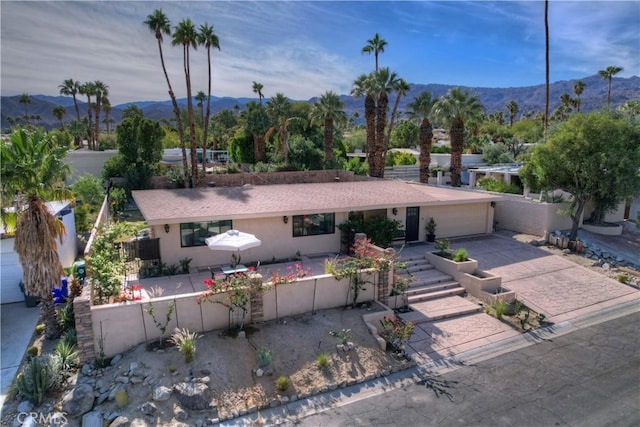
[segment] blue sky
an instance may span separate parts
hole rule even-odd
[[[380,56],[380,66],[387,66],[411,83],[429,83],[491,87],[516,87],[544,84],[544,2],[540,1],[352,2],[317,1],[151,2],[130,1],[124,2],[58,2],[4,1],[0,3],[1,27],[1,95],[6,96],[24,93],[58,95],[58,84],[69,77],[81,81],[101,80],[109,86],[112,104],[135,101],[168,99],[155,38],[142,23],[154,9],[162,8],[174,25],[188,17],[197,25],[211,23],[220,40],[221,50],[213,54],[213,96],[253,97],[252,81],[262,82],[267,98],[280,91],[292,99],[307,99],[330,90],[346,95],[357,75],[374,70],[374,56],[361,54],[362,47],[377,32],[389,43]],[[549,7],[551,47],[551,81],[584,78],[610,65],[623,66],[622,78],[640,74],[640,2],[577,2],[551,1]],[[170,77],[177,97],[186,97],[181,47],[172,47],[167,37],[163,46]],[[207,88],[206,50],[201,47],[191,55],[193,92]]]

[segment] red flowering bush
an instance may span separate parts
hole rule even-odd
[[[132,284],[120,291],[119,295],[115,298],[115,302],[138,301],[142,299],[142,294],[143,286],[139,284]]]

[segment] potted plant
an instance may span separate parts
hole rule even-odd
[[[435,240],[436,225],[435,221],[433,217],[431,217],[425,227],[427,236],[427,242],[434,242]]]

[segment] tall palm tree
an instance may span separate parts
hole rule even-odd
[[[544,124],[544,140],[546,143],[548,130],[549,110],[549,103],[550,79],[549,75],[550,71],[549,52],[549,33],[548,12],[549,0],[545,0],[544,9],[544,16],[545,38],[545,101]]]
[[[208,74],[208,82],[207,105],[206,117],[204,121],[203,152],[206,152],[211,113],[210,103],[211,95],[211,84],[212,80],[211,63],[211,47],[220,50],[219,40],[218,37],[214,32],[213,26],[211,26],[206,23],[200,26],[198,34],[198,42],[200,45],[204,45],[207,50]],[[203,161],[203,173],[204,175],[206,166]]]
[[[387,132],[384,143],[385,147],[385,153],[389,146],[390,137],[394,126],[397,121],[398,111],[399,104],[402,97],[406,95],[410,88],[409,84],[402,78],[398,78],[394,83],[393,90],[396,91],[396,97],[392,111]]]
[[[578,114],[580,111],[581,102],[580,98],[586,86],[584,82],[579,80],[575,82],[573,87],[573,91],[576,96],[576,107]]]
[[[79,81],[75,81],[72,79],[63,80],[63,84],[58,86],[60,90],[60,94],[66,96],[72,96],[73,98],[77,119],[79,122],[80,118],[80,114],[77,99],[77,94],[79,93],[80,83]]]
[[[338,95],[332,91],[326,91],[313,106],[310,112],[309,119],[312,123],[322,123],[324,127],[324,146],[325,160],[324,158],[325,167],[330,167],[333,157],[334,125],[344,125],[346,122],[346,114],[344,110],[344,104]]]
[[[94,94],[96,98],[95,120],[94,150],[97,150],[98,146],[98,141],[100,129],[100,115],[103,99],[107,97],[109,93],[108,90],[109,86],[98,80],[94,82]]]
[[[464,137],[465,123],[476,118],[480,117],[484,109],[477,96],[471,94],[468,90],[463,92],[460,88],[452,88],[434,104],[434,113],[444,124],[449,126],[450,132],[451,154],[451,162],[452,186],[456,187],[460,187],[460,177],[462,166],[462,153],[464,145]]]
[[[391,72],[387,66],[373,73],[374,90],[377,95],[376,106],[376,122],[375,167],[374,171],[370,171],[370,176],[382,178],[384,177],[385,160],[387,148],[387,140],[385,137],[385,129],[387,125],[387,118],[389,99],[389,94],[397,87],[399,78],[395,72]]]
[[[506,105],[507,111],[508,109],[509,115],[510,127],[512,127],[515,119],[519,111],[519,107],[516,101],[514,100],[510,100]]]
[[[598,71],[598,73],[602,78],[604,80],[608,80],[607,102],[607,106],[610,110],[611,92],[612,80],[613,76],[617,74],[622,71],[623,71],[623,67],[613,66],[608,66],[606,69]]]
[[[162,47],[163,35],[171,35],[171,23],[161,9],[156,9],[153,13],[147,16],[147,20],[143,22],[147,27],[155,36],[157,41],[162,68],[168,88],[168,92],[171,99],[176,126],[180,142],[182,152],[183,172],[183,179],[185,183],[189,182],[189,176],[186,151],[185,142],[185,137],[181,117],[180,109],[168,75],[164,60]]]
[[[377,32],[372,39],[367,40],[367,44],[362,48],[362,54],[369,54],[374,53],[375,59],[375,69],[376,73],[379,69],[378,64],[378,57],[379,53],[383,53],[385,47],[388,43],[384,39],[383,40]]]
[[[68,148],[58,146],[40,130],[31,131],[20,129],[11,134],[11,144],[0,144],[0,151],[2,183],[1,188],[2,206],[16,206],[13,222],[3,214],[3,223],[7,226],[11,223],[15,225],[15,248],[23,269],[23,284],[28,295],[38,295],[42,301],[41,307],[47,338],[55,339],[61,334],[52,296],[52,286],[60,284],[60,278],[64,273],[57,251],[57,240],[61,242],[65,232],[63,224],[47,208],[44,200],[73,200],[72,194],[64,185],[65,178],[70,172],[70,167],[63,162]]]
[[[29,121],[30,117],[28,113],[28,106],[31,102],[30,96],[25,92],[20,97],[19,102],[20,104],[24,104],[25,113],[24,114],[24,119],[26,124],[29,124]]]
[[[92,108],[91,97],[95,94],[94,86],[93,82],[86,82],[80,86],[79,93],[86,96],[87,98],[88,136],[88,140],[89,148],[92,149],[92,128],[93,124],[92,119]]]
[[[264,138],[267,142],[272,133],[276,132],[278,136],[277,141],[280,142],[276,144],[276,152],[282,152],[285,163],[288,163],[288,125],[293,118],[291,116],[292,108],[290,100],[282,93],[276,93],[276,95],[269,100],[266,105],[266,111],[270,118],[272,123],[274,123],[267,131]]]
[[[54,116],[60,123],[61,129],[64,129],[65,127],[63,119],[65,114],[66,114],[66,110],[65,107],[58,105],[53,108],[52,112]]]
[[[571,98],[569,93],[563,93],[560,97],[560,102],[561,104],[564,108],[567,113],[570,113],[574,104],[572,98]]]
[[[431,93],[426,91],[419,94],[412,103],[408,104],[411,116],[421,119],[419,131],[420,151],[419,164],[420,162],[420,183],[428,183],[429,173],[429,168],[431,161],[430,155],[433,136],[433,129],[429,119],[436,100],[432,98]]]
[[[102,100],[102,105],[104,109],[105,117],[105,118],[102,123],[105,123],[107,134],[108,136],[110,133],[110,124],[114,123],[115,121],[114,119],[110,118],[110,116],[112,108],[109,100],[108,97],[104,96]]]
[[[366,142],[367,160],[369,168],[369,173],[375,169],[375,156],[376,134],[376,102],[375,98],[377,95],[375,90],[375,86],[373,82],[373,73],[360,75],[354,82],[351,94],[356,97],[364,97],[364,108],[366,135]]]
[[[262,100],[264,97],[263,93],[262,92],[263,86],[262,84],[255,81],[253,81],[252,88],[253,92],[257,94],[259,97],[259,101],[261,106],[262,104]]]
[[[197,164],[197,151],[195,127],[193,108],[190,72],[190,48],[197,49],[197,33],[194,25],[191,20],[187,18],[179,23],[174,29],[172,44],[173,46],[181,45],[183,48],[183,65],[185,76],[187,95],[187,115],[189,126],[190,145],[191,155],[191,187],[197,186],[198,173]]]

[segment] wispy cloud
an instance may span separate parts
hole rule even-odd
[[[544,61],[543,2],[459,2],[340,2],[336,1],[288,2],[279,1],[151,2],[82,1],[72,2],[6,2],[2,2],[1,27],[2,95],[29,93],[56,94],[58,85],[67,77],[82,81],[101,80],[109,85],[112,102],[167,99],[167,87],[161,70],[156,39],[142,23],[155,8],[162,8],[174,25],[189,16],[197,26],[205,22],[211,23],[220,39],[221,50],[213,53],[213,91],[216,96],[253,97],[251,86],[253,80],[263,83],[267,97],[281,91],[293,99],[306,99],[330,90],[347,94],[356,75],[373,69],[373,58],[360,52],[366,41],[377,32],[390,43],[379,60],[411,82],[457,84],[479,86],[518,86],[543,83]],[[551,1],[550,9],[552,80],[586,77],[609,65],[619,65],[625,68],[623,76],[638,74],[640,69],[640,9],[637,2],[579,2]],[[181,48],[172,46],[168,37],[163,46],[168,71],[177,96],[185,96]],[[206,88],[206,52],[201,46],[192,56],[192,76],[194,91]]]

